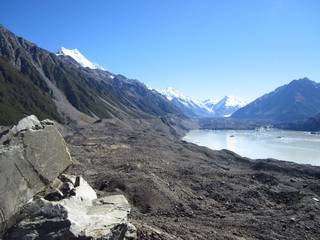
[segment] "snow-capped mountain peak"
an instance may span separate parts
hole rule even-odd
[[[62,47],[61,47],[57,54],[58,56],[61,55],[68,56],[75,60],[78,63],[83,67],[86,67],[92,69],[96,69],[105,70],[105,69],[97,64],[94,64],[83,55],[81,53],[78,49],[69,49]]]
[[[171,101],[172,99],[176,98],[187,101],[193,101],[192,99],[186,96],[177,90],[171,87],[168,87],[168,88],[161,90],[160,89],[160,93],[162,93],[167,99]]]
[[[246,102],[236,97],[232,96],[226,96],[219,101],[213,99],[209,99],[202,101],[195,100],[191,98],[186,96],[177,90],[171,87],[165,88],[167,89],[157,91],[166,97],[166,98],[173,103],[188,115],[192,117],[196,116],[197,117],[228,117],[234,112],[240,108],[246,105]]]
[[[240,107],[240,108],[245,106],[247,103],[243,100],[237,97],[233,96],[226,96],[218,102],[217,101],[216,105],[223,105],[227,107]]]
[[[227,117],[231,116],[234,112],[243,107],[246,105],[246,102],[241,99],[238,98],[233,96],[226,96],[220,100],[215,106],[214,108],[217,114],[221,115],[222,116]]]
[[[220,101],[216,99],[207,99],[202,102],[205,104],[209,104],[207,105],[211,104],[209,105],[214,105],[218,103]]]

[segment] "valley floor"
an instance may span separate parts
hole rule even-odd
[[[320,168],[273,160],[252,160],[241,157],[229,151],[215,151],[179,140],[174,131],[159,119],[137,120],[122,122],[115,120],[108,120],[75,130],[65,129],[64,134],[72,155],[79,163],[68,170],[74,174],[81,173],[101,194],[119,192],[124,193],[130,201],[132,206],[131,221],[137,226],[140,239],[239,239],[275,239],[320,239]]]

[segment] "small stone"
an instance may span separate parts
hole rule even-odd
[[[124,237],[125,240],[133,240],[138,239],[137,236],[137,230],[135,226],[130,223],[125,224],[127,225],[127,230]]]
[[[44,198],[45,199],[49,201],[58,201],[62,199],[63,199],[64,195],[59,189],[56,189],[46,195]]]
[[[296,222],[296,218],[292,217],[291,219],[290,217],[290,222]]]
[[[54,121],[53,121],[49,119],[44,119],[46,120],[42,120],[41,123],[43,125],[54,125]]]

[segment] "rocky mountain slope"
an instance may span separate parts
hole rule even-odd
[[[271,121],[284,122],[303,120],[308,118],[320,112],[320,83],[317,83],[306,78],[295,80],[286,85],[278,88],[272,92],[266,94],[252,102],[251,103],[235,112],[232,116],[233,118],[244,119],[254,119]]]
[[[320,132],[320,113],[316,115],[307,119],[308,120],[292,122],[276,124],[275,127],[283,129],[294,130],[303,131]]]
[[[207,114],[212,114],[212,111],[199,101],[193,99],[184,95],[178,91],[171,87],[166,88],[166,89],[159,91],[162,94],[170,101],[188,116],[191,117],[203,117],[209,115]]]
[[[236,97],[232,96],[226,96],[219,101],[211,99],[208,99],[203,101],[195,100],[191,98],[186,96],[175,89],[171,87],[166,88],[166,89],[159,91],[163,95],[183,112],[188,116],[192,118],[220,117],[229,117],[233,113],[242,107],[246,105],[246,102]]]
[[[0,124],[8,124],[16,121],[26,114],[36,113],[41,119],[49,117],[62,122],[92,122],[97,119],[115,117],[120,118],[162,116],[172,114],[183,115],[179,109],[159,93],[149,90],[145,85],[138,81],[129,79],[121,75],[116,75],[98,68],[91,69],[80,64],[67,54],[53,54],[14,34],[2,26],[0,26],[0,120]]]

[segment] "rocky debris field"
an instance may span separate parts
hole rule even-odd
[[[183,133],[194,125],[184,120],[163,118],[119,120],[114,119],[97,121],[93,124],[77,128],[60,125],[48,120],[40,121],[33,115],[21,120],[15,127],[1,127],[0,140],[0,231],[3,239],[24,239],[28,240],[47,239],[133,240],[214,239],[246,240],[257,239],[267,240],[320,239],[320,167],[309,166],[269,159],[263,160],[250,160],[227,150],[215,151],[180,140]]]
[[[132,210],[128,220],[136,226],[138,239],[225,239],[240,240],[262,239],[267,240],[320,239],[320,168],[269,159],[265,160],[252,160],[241,157],[230,151],[215,151],[179,140],[177,132],[162,119],[144,120],[103,120],[91,125],[73,130],[64,127],[63,132],[72,156],[78,163],[68,169],[69,174],[82,175],[92,185],[99,195],[110,194],[124,194],[132,206]]]

